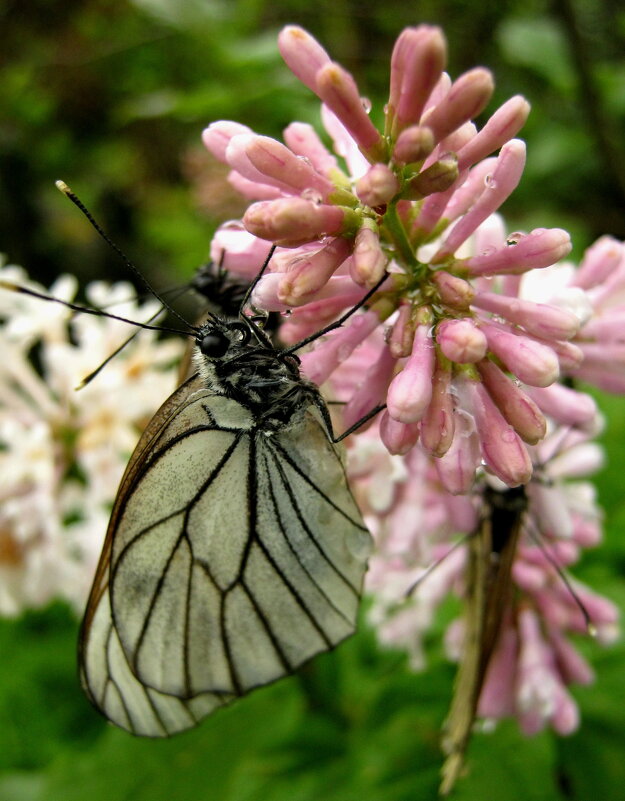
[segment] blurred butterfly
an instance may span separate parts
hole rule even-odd
[[[486,485],[483,492],[481,515],[478,529],[468,540],[468,559],[466,579],[467,593],[465,612],[465,627],[462,657],[455,680],[454,692],[449,713],[443,728],[443,749],[447,755],[442,771],[441,795],[448,795],[464,766],[464,758],[475,719],[479,700],[489,664],[497,643],[505,613],[510,610],[512,589],[511,571],[528,504],[527,492],[523,486],[498,490]]]

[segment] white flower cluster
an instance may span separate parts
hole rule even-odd
[[[107,318],[77,314],[64,307],[0,289],[0,527],[0,615],[15,615],[25,608],[42,606],[55,598],[65,599],[79,611],[86,599],[120,478],[143,427],[177,383],[176,364],[185,345],[171,340],[160,341],[154,331],[140,330],[131,343],[91,382],[78,391],[76,386],[134,332],[128,325]],[[131,284],[106,285],[99,282],[87,288],[88,303],[134,320],[146,321],[159,309],[156,301],[138,303]],[[49,291],[52,296],[70,301],[75,296],[76,279],[69,276],[59,278]],[[19,267],[0,267],[0,279],[41,291]]]

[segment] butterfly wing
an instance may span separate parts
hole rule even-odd
[[[143,685],[134,675],[129,666],[112,619],[109,590],[111,552],[115,528],[112,516],[81,628],[79,643],[79,667],[81,682],[90,700],[110,720],[133,734],[154,737],[168,736],[193,726],[216,708],[228,702],[227,696],[205,694],[196,698],[183,700],[156,691]],[[194,376],[176,391],[153,417],[144,432],[122,478],[120,494],[128,487],[132,486],[133,478],[165,425],[203,384]]]
[[[175,393],[146,431],[127,470],[112,515],[107,541],[85,620],[81,659],[84,679],[90,696],[106,715],[119,722],[102,703],[102,677],[92,678],[105,641],[114,649],[116,676],[123,672],[132,705],[144,708],[146,697],[182,702],[182,710],[203,715],[235,696],[284,676],[315,654],[328,649],[353,632],[370,538],[348,488],[339,451],[330,441],[315,405],[296,412],[286,426],[270,433],[258,427],[251,413],[240,402],[213,394],[193,380]],[[185,727],[179,715],[174,731]]]

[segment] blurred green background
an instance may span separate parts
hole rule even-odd
[[[318,102],[283,66],[274,37],[283,23],[296,22],[310,30],[354,74],[379,113],[387,92],[388,60],[394,39],[403,26],[425,21],[443,25],[449,40],[451,76],[481,63],[494,70],[498,88],[487,114],[512,94],[523,93],[534,108],[522,135],[528,142],[528,164],[522,184],[504,208],[511,230],[554,225],[571,230],[577,257],[601,233],[625,238],[625,11],[620,0],[504,0],[464,1],[274,0],[6,0],[0,8],[3,36],[0,52],[0,250],[45,283],[64,270],[77,274],[83,283],[92,278],[128,278],[123,266],[52,184],[62,177],[92,210],[109,234],[159,287],[186,279],[207,256],[211,233],[219,222],[238,215],[242,206],[200,144],[201,129],[215,119],[235,118],[261,133],[277,136],[293,118],[318,123]],[[440,763],[438,733],[451,693],[453,669],[441,655],[442,620],[431,635],[431,662],[425,674],[409,674],[403,655],[378,651],[365,625],[358,636],[291,678],[259,692],[208,719],[200,728],[166,742],[142,741],[106,725],[82,697],[75,674],[76,620],[65,607],[55,606],[0,625],[0,801],[166,801],[410,801],[435,797]],[[579,643],[599,672],[596,686],[573,691],[582,709],[582,730],[565,740],[546,733],[527,741],[511,721],[472,742],[470,776],[458,785],[457,799],[622,799],[625,777],[624,647]],[[601,398],[610,420],[605,436],[611,464],[597,479],[607,523],[606,546],[588,555],[575,574],[620,604],[625,598],[621,446],[625,432],[623,399]]]

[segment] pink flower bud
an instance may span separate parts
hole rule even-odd
[[[602,447],[597,443],[583,441],[559,453],[550,460],[548,470],[550,478],[554,479],[563,478],[584,478],[600,470],[604,466],[605,455]]]
[[[414,423],[420,420],[431,400],[432,390],[432,377],[434,365],[434,347],[428,325],[419,325],[416,329],[413,347],[411,355],[401,371],[393,380],[389,388],[387,399],[389,415],[395,420],[405,423]]]
[[[452,374],[450,366],[442,364],[437,360],[433,376],[433,384],[432,399],[421,421],[421,443],[424,450],[436,457],[441,457],[449,450],[454,436],[454,406],[452,394],[450,390]]]
[[[576,286],[586,290],[605,282],[621,262],[625,254],[622,243],[610,236],[602,236],[585,251],[582,261],[571,282],[571,286]]]
[[[480,383],[466,382],[472,399],[472,407],[481,444],[482,455],[486,463],[497,477],[510,487],[527,483],[532,476],[532,464],[525,446],[519,436],[503,417],[493,402],[485,388]]]
[[[556,341],[552,340],[548,341],[536,338],[533,338],[539,343],[552,349],[558,358],[559,364],[562,370],[574,370],[580,366],[584,360],[585,356],[581,347],[571,342]]]
[[[316,171],[323,176],[330,177],[333,172],[339,170],[338,163],[335,157],[327,149],[312,126],[308,124],[299,122],[292,122],[284,131],[284,141],[291,151],[297,155],[308,159]]]
[[[330,57],[322,46],[305,30],[298,26],[290,25],[283,28],[278,36],[278,47],[285,62],[298,79],[316,94],[316,75],[319,69],[326,63],[330,62]]]
[[[410,199],[419,199],[434,193],[444,192],[452,186],[458,177],[457,161],[455,155],[449,153],[422,171],[414,178],[410,180],[402,195]]]
[[[610,342],[593,343],[580,342],[579,346],[583,353],[585,361],[592,362],[593,364],[607,367],[621,366],[625,365],[625,342],[608,343]]]
[[[366,174],[357,181],[355,189],[357,195],[361,202],[373,208],[385,205],[396,195],[399,189],[399,182],[395,175],[387,165],[379,163],[376,163],[370,167]]]
[[[465,494],[469,492],[475,480],[476,470],[481,460],[480,445],[476,430],[473,416],[458,408],[454,416],[454,435],[451,445],[444,455],[435,460],[435,467],[439,478],[445,489],[453,495]]]
[[[420,162],[428,156],[432,151],[434,147],[434,142],[432,132],[427,128],[418,125],[414,125],[402,131],[397,140],[393,152],[393,159],[398,165]]]
[[[382,404],[397,362],[392,356],[388,348],[384,347],[381,351],[378,359],[366,372],[362,381],[344,408],[343,413],[343,420],[345,427],[349,428],[376,406]]]
[[[546,421],[536,404],[494,364],[486,358],[477,365],[482,380],[490,396],[504,417],[524,441],[530,444],[537,444],[546,434]]]
[[[426,113],[421,120],[421,124],[431,129],[437,142],[443,139],[465,122],[477,116],[486,107],[494,89],[494,81],[489,70],[479,67],[463,74],[454,82],[448,94],[433,108]]]
[[[487,349],[487,341],[485,336],[471,319],[460,319],[458,320],[445,320],[436,327],[436,340],[443,353],[449,360],[460,364],[477,362],[485,357]]]
[[[458,185],[441,212],[443,218],[451,222],[467,212],[478,199],[491,180],[491,176],[496,164],[496,158],[490,158],[484,160],[471,169],[463,182]],[[476,236],[480,236],[485,221],[478,229]]]
[[[426,102],[440,78],[446,62],[446,43],[442,31],[437,27],[422,25],[416,28],[407,28],[400,34],[395,45],[391,60],[391,76],[388,108],[394,134],[398,133],[408,126],[418,122]]]
[[[426,160],[425,165],[426,167],[438,159],[450,153],[454,154],[455,160],[457,165],[457,152],[477,135],[477,128],[473,122],[465,122],[437,144],[432,154]]]
[[[472,302],[475,295],[475,291],[467,281],[442,270],[437,270],[432,277],[432,282],[436,284],[442,303],[449,307],[462,311],[467,310]]]
[[[567,505],[564,501],[563,494],[560,488],[546,485],[536,481],[529,484],[527,488],[527,493],[532,505],[532,513],[538,522],[541,535],[563,539],[571,539],[573,532],[573,525],[571,515]]]
[[[486,335],[490,350],[502,361],[509,371],[515,375],[522,381],[532,386],[546,387],[553,383],[559,376],[559,364],[556,355],[552,349],[527,337],[508,332],[492,324],[482,324],[482,330]]]
[[[316,93],[337,117],[350,133],[360,148],[372,161],[385,161],[385,146],[382,137],[371,121],[365,109],[356,84],[352,76],[337,63],[330,62],[319,69],[316,76]]]
[[[371,310],[354,316],[346,326],[333,332],[320,344],[312,351],[305,353],[301,356],[301,370],[307,378],[317,385],[323,384],[334,370],[352,354],[354,348],[358,345],[380,325],[380,318],[375,310]]]
[[[617,342],[621,342],[625,341],[625,310],[616,310],[603,312],[600,317],[593,317],[583,326],[580,338],[584,340],[596,340],[601,343]]]
[[[511,98],[496,111],[474,138],[458,151],[459,170],[477,163],[490,154],[494,152],[518,133],[524,124],[530,111],[530,105],[523,97],[518,95]]]
[[[325,200],[334,191],[334,185],[327,179],[317,173],[307,159],[297,156],[283,144],[269,137],[248,134],[234,137],[228,146],[226,156],[230,165],[250,180],[254,180],[260,174],[262,182],[279,187],[289,187],[292,192],[315,191],[319,194],[319,200]],[[251,164],[252,170],[248,169]]]
[[[375,224],[365,220],[355,238],[352,262],[350,266],[350,275],[355,282],[362,286],[372,287],[382,278],[388,262],[388,258],[382,249]]]
[[[521,177],[525,163],[525,144],[520,140],[511,140],[501,148],[491,179],[478,199],[469,211],[459,220],[445,239],[442,246],[432,259],[432,263],[440,262],[455,252],[487,217],[499,208],[517,186]]]
[[[396,322],[393,325],[387,340],[390,351],[395,359],[407,357],[411,354],[413,347],[416,323],[410,303],[406,303],[399,306]]]
[[[342,311],[353,306],[362,298],[364,291],[360,288],[354,285],[348,277],[334,276],[315,294],[314,298],[303,306],[294,308],[290,317],[289,321],[295,324],[310,323],[317,324],[316,329],[331,321]]]
[[[226,156],[226,151],[231,139],[235,136],[243,134],[253,134],[253,131],[245,125],[233,121],[221,120],[210,124],[202,133],[202,139],[204,144],[214,157],[223,163],[227,163]]]
[[[278,300],[287,306],[295,306],[302,305],[325,285],[329,279],[348,256],[350,251],[350,243],[341,237],[337,237],[319,251],[301,256],[296,258],[292,267],[288,272],[282,274],[278,292]]]
[[[258,273],[271,248],[271,243],[255,237],[243,228],[240,222],[233,223],[225,223],[216,231],[211,242],[210,257],[217,264],[222,263],[224,269],[235,274],[251,279]]]
[[[264,275],[256,285],[253,291],[252,298],[253,305],[260,309],[268,311],[275,311],[283,313],[290,310],[290,307],[279,300],[278,295],[279,286],[283,276],[283,273],[270,273]]]
[[[477,293],[472,304],[524,327],[528,333],[546,339],[570,339],[579,331],[579,319],[572,313],[558,307],[524,300],[514,297],[508,297],[489,292]]]
[[[552,265],[567,255],[572,248],[569,234],[561,229],[549,229],[539,228],[519,238],[516,243],[496,251],[468,258],[461,263],[471,276],[485,276],[497,274],[516,273],[523,273],[533,269],[538,269]]]
[[[389,413],[385,410],[382,414],[380,421],[380,436],[383,443],[391,455],[402,455],[410,451],[417,441],[419,436],[419,423],[402,423],[390,417]]]
[[[574,374],[576,378],[594,385],[603,391],[621,395],[625,393],[625,375],[621,372],[616,373],[605,367],[593,367],[585,364],[583,367],[575,370]]]
[[[420,242],[427,241],[441,219],[444,210],[450,199],[454,194],[464,178],[462,174],[453,185],[442,192],[429,195],[424,199],[417,217],[412,227],[412,236],[415,241]]]
[[[246,198],[250,200],[268,200],[277,199],[283,196],[283,192],[278,187],[248,179],[235,170],[231,170],[228,175],[227,180],[234,189]]]
[[[544,413],[563,425],[582,426],[593,423],[597,415],[597,407],[593,398],[586,394],[567,387],[557,382],[547,387],[527,387],[525,391],[534,401]]]
[[[355,212],[342,207],[320,204],[296,197],[253,203],[245,213],[242,221],[249,232],[263,239],[271,240],[286,247],[293,247],[320,239],[325,236],[332,236],[346,232],[355,225],[357,218]]]
[[[551,630],[549,633],[549,640],[554,652],[559,671],[564,681],[568,684],[575,683],[583,685],[591,684],[594,680],[594,672],[588,663],[577,651],[565,637],[557,630]]]

